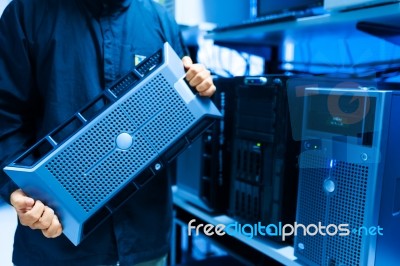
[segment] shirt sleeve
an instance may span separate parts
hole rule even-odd
[[[32,99],[33,93],[32,86],[33,82],[31,66],[29,55],[29,43],[26,37],[26,29],[22,25],[22,10],[19,6],[21,1],[12,1],[5,10],[0,20],[0,126],[0,195],[6,202],[10,203],[10,194],[18,188],[5,173],[3,169],[9,162],[28,147],[29,140],[33,138],[32,133],[32,127],[34,119],[32,110]]]

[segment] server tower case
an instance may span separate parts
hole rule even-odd
[[[324,236],[312,229],[311,235],[304,235],[304,230],[299,229],[295,238],[294,248],[296,257],[308,265],[326,265],[330,266],[343,265],[397,265],[399,261],[397,245],[400,235],[400,173],[398,165],[400,158],[400,120],[396,117],[400,110],[400,92],[335,88],[306,88],[305,92],[302,151],[300,157],[300,167],[297,214],[296,223],[307,226],[320,223],[324,226],[332,225]],[[346,230],[334,231],[340,224],[344,224]]]
[[[42,139],[3,169],[27,194],[44,202],[55,209],[63,225],[63,233],[76,246],[129,198],[167,165],[213,123],[222,116],[210,99],[194,94],[184,80],[185,73],[182,61],[167,42],[161,49],[142,62],[67,121]]]
[[[282,75],[268,75],[260,77],[238,77],[236,88],[232,159],[231,166],[231,189],[229,214],[240,221],[248,223],[256,223],[260,222],[265,225],[282,223],[293,223],[295,218],[296,197],[298,176],[297,159],[299,151],[299,142],[294,141],[292,137],[287,97],[286,82],[289,77]]]

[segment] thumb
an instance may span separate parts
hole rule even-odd
[[[184,56],[182,59],[183,64],[185,68],[186,69],[190,68],[190,67],[193,63],[192,59],[188,56]]]
[[[35,202],[34,199],[31,198],[27,196],[26,195],[22,190],[18,189],[11,194],[10,199],[11,204],[12,204],[17,211],[25,211],[29,210],[33,207]]]

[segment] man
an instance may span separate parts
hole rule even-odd
[[[0,21],[0,163],[1,169],[12,159],[64,121],[144,58],[153,54],[167,41],[182,58],[187,72],[186,79],[204,96],[211,96],[215,90],[210,74],[202,65],[192,63],[186,52],[180,33],[176,24],[161,7],[150,0],[13,0],[5,10]],[[169,249],[170,231],[172,220],[170,182],[165,175],[158,175],[91,235],[76,247],[62,234],[62,225],[54,211],[43,203],[26,195],[14,185],[4,173],[0,170],[0,192],[2,197],[15,207],[19,219],[14,242],[13,263],[18,266],[30,265],[114,265],[119,261],[119,265],[135,265],[145,262],[151,266],[163,261]]]

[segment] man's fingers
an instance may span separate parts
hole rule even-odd
[[[211,73],[204,66],[200,64],[193,64],[187,71],[186,76],[186,80],[189,82],[190,86],[194,87],[199,93],[202,96],[206,96],[210,97],[211,96],[215,93],[216,89],[212,79]]]
[[[62,232],[62,227],[57,216],[55,214],[50,225],[47,229],[43,229],[42,232],[45,237],[50,238],[54,238],[60,236]]]
[[[31,227],[33,229],[46,229],[50,227],[52,223],[54,216],[54,211],[50,208],[46,206],[44,207],[44,211],[42,215]]]
[[[19,216],[21,224],[27,226],[31,227],[33,230],[33,224],[37,222],[42,216],[45,210],[45,206],[41,201],[37,200],[31,210],[27,211],[24,213],[19,213]]]
[[[203,71],[207,71],[204,67],[203,65],[199,64],[192,64],[188,70],[187,69],[186,76],[186,80],[190,82],[197,74],[203,72]]]
[[[189,84],[193,87],[195,87],[197,88],[199,92],[203,91],[198,88],[197,87],[198,85],[202,84],[203,86],[207,84],[204,83],[209,83],[207,87],[207,88],[211,86],[213,84],[211,79],[210,72],[207,70],[203,70],[195,75],[194,77],[190,79]]]
[[[43,235],[49,238],[54,238],[59,236],[62,232],[62,227],[58,217],[54,214],[54,210],[49,207],[44,205],[41,201],[37,200],[37,201],[27,196],[22,190],[18,189],[11,194],[10,199],[11,204],[13,205],[17,212],[19,220],[22,225],[30,227],[32,229],[39,229],[42,231]]]
[[[10,201],[13,206],[16,210],[19,220],[22,225],[31,227],[41,218],[45,208],[44,204],[40,201],[36,201],[26,195],[22,190],[18,189],[12,193],[10,197]]]
[[[213,85],[204,90],[198,93],[202,96],[205,96],[210,97],[215,93],[216,89],[217,88]]]

